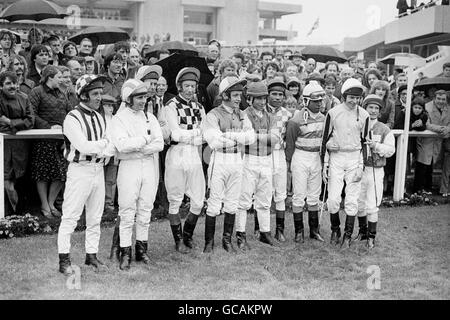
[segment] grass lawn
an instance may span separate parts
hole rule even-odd
[[[111,265],[107,272],[97,273],[84,265],[84,232],[76,232],[72,238],[72,263],[81,267],[81,290],[69,290],[66,285],[66,278],[57,271],[58,259],[56,244],[56,235],[43,235],[0,241],[0,299],[446,299],[450,299],[449,260],[450,244],[449,240],[450,204],[438,206],[388,208],[381,211],[378,226],[377,247],[369,252],[362,243],[356,243],[345,252],[329,244],[330,231],[328,214],[324,214],[321,232],[327,242],[319,243],[311,240],[307,237],[302,245],[294,244],[292,214],[287,215],[286,226],[287,243],[270,247],[255,240],[252,231],[248,236],[252,250],[247,253],[228,254],[221,248],[221,240],[223,216],[217,219],[215,252],[210,255],[203,254],[204,217],[200,219],[194,237],[197,247],[191,254],[183,255],[175,252],[169,222],[164,220],[151,223],[149,253],[154,263],[149,266],[132,262],[132,269],[125,273],[107,260],[113,231],[112,227],[102,229],[99,258]],[[369,274],[365,272],[372,264],[380,267],[381,290],[368,290],[366,284]],[[249,216],[247,230],[253,230],[253,216]],[[346,219],[341,212],[341,228]],[[305,220],[305,236],[310,234]],[[275,224],[275,216],[272,215],[272,230]],[[358,228],[356,223],[354,236]]]

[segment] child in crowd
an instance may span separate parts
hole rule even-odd
[[[420,97],[415,97],[411,104],[412,106],[410,118],[410,123],[409,130],[422,131],[426,130],[426,124],[428,120],[428,115],[425,109],[425,100]],[[425,186],[423,179],[424,176],[421,163],[417,161],[415,163],[415,169],[414,184],[413,188],[414,192],[422,192]],[[410,138],[409,143],[409,152],[412,153],[414,158],[416,159],[420,156],[419,153],[425,151],[421,148],[417,148],[417,138]],[[400,116],[404,119],[405,112],[403,110]]]

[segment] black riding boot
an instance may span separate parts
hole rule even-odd
[[[353,232],[355,219],[355,216],[352,216],[346,215],[346,220],[345,225],[344,234],[341,245],[342,248],[349,248],[351,243],[351,237]]]
[[[67,276],[72,274],[73,272],[71,265],[70,256],[70,254],[59,254],[59,272],[60,272]]]
[[[313,239],[317,240],[321,242],[324,242],[324,240],[321,236],[319,230],[319,222],[318,211],[308,211],[308,220],[310,232],[310,238]]]
[[[295,236],[294,241],[297,243],[304,243],[304,231],[303,216],[303,212],[294,212],[293,214],[294,218],[294,222]]]
[[[284,229],[285,211],[281,211],[277,210],[276,213],[276,228],[275,239],[279,241],[280,242],[284,242],[287,240],[286,239],[284,235]]]
[[[259,227],[259,223],[256,210],[252,211],[254,212],[254,233],[255,237],[259,237],[260,230]]]
[[[368,233],[367,220],[367,216],[363,216],[365,217],[358,217],[358,219],[359,231],[357,237],[354,239],[356,240],[363,241],[368,239]]]
[[[260,232],[260,234],[259,241],[270,245],[273,246],[273,239],[271,235],[271,232]]]
[[[147,253],[148,246],[148,242],[146,241],[144,241],[136,240],[135,249],[135,255],[136,261],[141,261],[146,264],[148,264],[150,263],[150,259]]]
[[[198,217],[199,216],[192,213],[190,211],[185,221],[185,223],[183,229],[183,241],[184,245],[190,249],[193,249],[193,241],[192,237],[193,237],[194,230],[196,226],[198,218]]]
[[[97,270],[95,271],[99,271],[102,269],[107,269],[107,266],[97,258],[96,254],[86,254],[85,263],[85,265],[89,265],[94,267]]]
[[[236,251],[234,247],[233,246],[231,239],[235,222],[235,214],[225,213],[224,224],[223,236],[222,241],[223,248],[228,252],[235,253]]]
[[[182,238],[182,227],[180,222],[179,224],[175,225],[171,225],[171,228],[173,236],[175,243],[175,249],[177,252],[184,253],[188,253],[189,251],[190,250],[186,247],[184,245],[181,240]]]
[[[210,253],[213,251],[214,245],[214,237],[215,231],[216,217],[212,217],[207,214],[206,216],[205,223],[205,246],[203,252],[206,253]]]
[[[249,250],[250,250],[250,247],[247,242],[246,237],[246,233],[244,232],[238,232],[238,231],[236,232],[237,244],[238,248],[244,251]]]
[[[330,243],[336,245],[340,243],[341,232],[340,227],[340,223],[339,212],[333,214],[331,213],[330,212],[331,231],[332,231],[331,236]]]
[[[112,242],[111,250],[109,259],[112,261],[119,262],[120,260],[120,240],[119,233],[120,217],[118,217],[114,230]]]
[[[120,254],[121,252],[120,259],[120,269],[123,270],[128,270],[130,269],[132,250],[131,245],[130,247],[120,247]]]
[[[369,249],[370,249],[374,248],[375,244],[377,222],[368,222],[368,236],[367,245]]]

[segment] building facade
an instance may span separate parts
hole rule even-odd
[[[226,44],[241,45],[256,44],[258,40],[269,38],[280,40],[289,40],[296,36],[295,32],[277,29],[277,20],[285,15],[299,13],[303,10],[301,5],[284,4],[267,2],[256,0],[53,0],[59,5],[66,8],[71,17],[62,20],[54,19],[49,19],[37,24],[50,29],[60,29],[64,26],[75,32],[84,27],[106,25],[122,28],[134,36],[138,42],[152,42],[165,39],[186,41],[201,45],[208,43],[212,39],[217,39]],[[30,23],[17,21],[16,25],[22,25],[26,30]],[[14,1],[2,1],[3,8]]]

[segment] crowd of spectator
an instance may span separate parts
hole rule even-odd
[[[61,129],[64,118],[79,102],[73,85],[84,74],[102,74],[107,78],[103,93],[115,101],[113,113],[117,111],[121,101],[122,84],[128,79],[134,78],[140,67],[153,64],[171,54],[165,50],[149,54],[149,43],[138,46],[136,42],[121,41],[114,44],[112,52],[103,56],[96,53],[96,48],[90,39],[83,39],[80,44],[62,40],[58,34],[45,34],[36,27],[28,32],[29,46],[16,45],[15,36],[8,30],[0,31],[0,132],[9,134],[28,129]],[[286,84],[288,91],[283,105],[293,114],[304,106],[302,90],[312,80],[322,85],[326,93],[321,112],[325,114],[342,101],[341,86],[348,78],[355,78],[361,81],[366,88],[366,94],[374,93],[383,99],[379,120],[392,129],[403,129],[406,100],[407,75],[401,70],[396,69],[393,82],[389,83],[388,77],[382,65],[374,61],[366,63],[351,56],[346,64],[329,61],[321,66],[312,58],[305,59],[300,52],[292,52],[292,50],[259,52],[256,47],[245,47],[230,57],[221,57],[221,44],[212,40],[203,55],[210,70],[215,78],[207,87],[197,93],[197,100],[201,102],[207,112],[220,104],[219,85],[222,79],[233,74],[252,82],[261,81],[266,84],[275,78]],[[16,210],[19,197],[14,189],[16,181],[29,173],[36,186],[40,201],[41,211],[46,217],[61,216],[57,200],[66,178],[67,163],[63,155],[63,141],[35,141],[31,143],[18,140],[6,140],[5,149],[4,171],[5,187],[12,211]],[[415,163],[414,191],[427,193],[431,191],[433,165],[442,164],[443,172],[440,193],[447,197],[449,192],[450,130],[450,120],[448,104],[448,92],[431,89],[427,92],[414,91],[410,126],[411,130],[430,130],[439,134],[441,138],[418,138],[411,141],[410,151]],[[162,77],[149,84],[149,101],[160,108],[168,100],[167,81]],[[109,199],[105,211],[114,211],[114,180],[117,174],[117,166],[112,162],[105,179],[109,181]],[[385,194],[392,193],[396,157],[389,159],[386,167]],[[450,77],[450,62],[443,65],[443,77]],[[161,210],[167,210],[167,201],[157,200]],[[240,108],[244,109],[248,106],[244,93]]]

